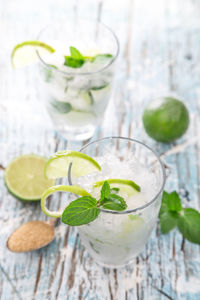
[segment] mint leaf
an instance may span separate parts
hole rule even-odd
[[[64,65],[65,65],[72,68],[79,68],[87,61],[93,62],[95,60],[100,60],[100,61],[104,59],[110,58],[114,57],[110,54],[99,54],[94,57],[90,57],[84,56],[81,54],[79,50],[72,46],[70,46],[70,52],[71,56],[68,56],[70,55],[64,57],[65,59]]]
[[[70,46],[70,52],[71,56],[65,56],[65,60],[64,65],[68,66],[69,67],[75,68],[79,68],[84,64],[85,60],[81,53],[74,47]]]
[[[70,112],[72,109],[72,107],[70,103],[58,101],[53,101],[51,104],[54,108],[55,109],[60,113],[62,114]]]
[[[176,191],[175,191],[171,193],[170,194],[164,191],[163,194],[162,198],[162,202],[160,211],[160,215],[161,215],[163,211],[169,210],[171,211],[175,211],[177,212],[182,210],[181,200],[180,200],[179,196]]]
[[[74,226],[79,226],[91,222],[97,218],[100,212],[100,210],[97,206],[97,200],[89,196],[85,196],[77,199],[71,202],[65,209],[62,215],[62,222],[69,225]]]
[[[120,189],[116,187],[113,188],[112,189],[111,187],[110,192],[113,193],[117,194],[118,193]]]
[[[90,60],[92,62],[93,62],[104,65],[109,63],[109,61],[114,57],[110,54],[99,54],[97,55]]]
[[[109,199],[105,199],[101,202],[104,209],[106,209],[118,211],[122,211],[126,209],[127,205],[123,198],[115,194],[110,194],[109,197]]]
[[[160,217],[160,221],[161,231],[164,235],[165,234],[172,230],[173,228],[177,226],[178,218],[178,214],[176,212],[170,211],[165,211]]]
[[[81,197],[71,202],[65,209],[62,215],[62,222],[69,225],[74,226],[79,226],[84,224],[88,224],[97,218],[100,212],[99,206],[101,206],[105,209],[113,210],[116,211],[120,211],[125,210],[127,206],[125,201],[121,196],[114,194],[119,191],[119,188],[115,188],[115,187],[111,189],[109,183],[105,180],[101,189],[101,197],[99,201],[92,197],[88,196]],[[110,193],[112,189],[113,193]]]
[[[93,60],[93,61],[97,59],[102,59],[109,58],[113,58],[113,55],[109,54],[99,54],[95,56]]]
[[[165,211],[168,211],[167,198],[168,200],[169,193],[168,193],[165,191],[164,190],[162,197],[162,201],[160,210],[159,214],[159,218]]]
[[[180,200],[179,196],[175,190],[174,192],[170,193],[167,198],[166,202],[169,210],[174,211],[176,211],[177,212],[182,210],[181,200]]]
[[[115,188],[115,187],[111,189],[109,184],[106,180],[103,184],[101,191],[100,205],[105,209],[120,211],[125,210],[127,206],[126,203],[122,197],[116,194],[119,190],[119,188]]]
[[[76,59],[70,56],[65,56],[65,60],[64,65],[72,68],[79,68],[84,64],[84,60],[80,59]]]
[[[177,226],[178,216],[179,216],[178,213],[173,209],[177,206],[174,203],[174,199],[175,197],[174,192],[170,194],[164,191],[163,194],[162,198],[162,202],[159,214],[161,230],[162,233],[165,234],[172,230],[173,228]],[[171,207],[172,209],[172,210],[170,209]]]
[[[193,243],[200,244],[200,213],[196,210],[192,208],[186,208],[180,213],[178,221],[178,228],[179,230],[183,235],[186,239]]]
[[[70,46],[70,49],[71,57],[77,60],[83,60],[84,62],[84,57],[82,55],[79,51],[80,50],[78,50],[74,47]]]
[[[109,85],[107,84],[103,84],[105,85],[91,87],[90,90],[94,91],[103,89]]]
[[[108,182],[109,181],[105,181],[101,189],[101,194],[100,203],[101,205],[104,200],[105,199],[109,198],[110,192],[110,186]]]

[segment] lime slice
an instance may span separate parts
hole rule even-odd
[[[102,86],[96,87],[92,87],[90,91],[92,98],[94,103],[98,103],[102,101],[102,99],[104,99],[109,96],[111,89],[110,85],[104,85]]]
[[[69,101],[72,106],[73,110],[80,113],[90,113],[92,104],[93,104],[93,100],[92,96],[90,92],[81,91],[75,98],[71,98],[70,101]],[[67,96],[69,97],[69,93]],[[76,122],[78,121],[76,120],[75,120]]]
[[[52,53],[56,51],[50,46],[42,42],[38,41],[26,41],[24,42],[19,44],[15,46],[12,52],[11,57],[12,66],[15,68],[18,68],[26,66],[34,62],[38,61],[39,58],[37,52],[39,53],[41,57],[45,57],[50,53]]]
[[[46,214],[48,216],[58,218],[62,216],[62,212],[63,212],[65,208],[64,208],[60,211],[50,211],[46,206],[46,199],[51,195],[56,192],[66,192],[73,193],[80,196],[91,196],[88,192],[79,186],[72,186],[60,185],[56,185],[58,186],[53,186],[46,190],[43,194],[41,200],[41,208],[45,215]]]
[[[44,176],[44,170],[46,159],[36,155],[32,154],[30,155],[23,155],[16,158],[8,165],[5,171],[5,182],[8,189],[10,193],[11,193],[17,198],[21,200],[28,201],[35,201],[40,200],[42,195],[44,191],[55,183],[55,180],[47,180]]]
[[[102,170],[101,169],[100,165],[91,157],[83,153],[75,151],[65,150],[67,151],[60,151],[54,154],[47,162],[45,168],[45,174],[47,178],[54,179],[58,178],[65,177],[67,176],[70,163],[72,162],[72,169],[71,171],[72,177],[77,177],[75,178],[82,176],[98,171]]]
[[[140,191],[140,187],[134,182],[130,180],[120,179],[107,179],[106,181],[109,183],[111,188],[115,188],[113,187],[119,188],[119,192],[126,193],[128,197],[130,197],[135,194],[135,193]],[[99,181],[94,184],[94,188],[97,188],[102,186],[105,181],[105,180],[103,181]]]
[[[124,222],[122,222],[122,230],[120,234],[121,237],[124,237],[128,235],[130,236],[133,233],[140,230],[143,226],[145,224],[143,219],[140,216],[136,215],[128,215],[128,216]]]
[[[82,96],[85,102],[90,106],[94,104],[94,100],[90,91],[86,92],[82,92]]]
[[[96,122],[96,116],[95,114],[91,112],[71,110],[67,115],[66,113],[66,121],[67,125],[73,126],[74,127],[87,126],[89,124]]]

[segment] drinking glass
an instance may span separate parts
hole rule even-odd
[[[146,145],[136,140],[122,137],[108,137],[90,143],[83,147],[80,151],[93,157],[102,157],[108,153],[108,149],[114,149],[116,157],[121,161],[134,158],[138,162],[154,175],[156,179],[156,187],[154,186],[155,193],[153,197],[149,198],[145,205],[139,205],[135,208],[124,211],[114,211],[102,209],[97,219],[90,223],[78,227],[78,232],[83,243],[87,250],[97,263],[103,266],[111,268],[117,268],[129,264],[142,250],[150,237],[152,231],[155,226],[160,208],[162,194],[165,182],[165,171],[162,163],[158,155],[150,148]],[[84,179],[83,177],[81,186],[84,186]],[[151,189],[154,187],[150,186],[147,188]],[[118,178],[118,174],[116,174],[116,178]],[[69,178],[69,183],[71,179]]]
[[[54,24],[47,27],[40,32],[37,39],[53,47],[57,51],[45,57],[42,52],[38,52],[40,60],[40,72],[45,93],[45,99],[47,110],[58,132],[67,139],[72,140],[85,140],[91,137],[100,123],[103,117],[110,98],[112,84],[114,73],[114,66],[119,50],[119,45],[117,37],[111,29],[97,21],[92,21],[81,19],[73,19],[61,24]],[[64,62],[65,56],[70,55],[69,52],[70,47],[75,47],[81,54],[85,54],[90,60],[90,62],[85,63],[80,67],[65,67]]]

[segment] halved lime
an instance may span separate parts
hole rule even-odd
[[[91,196],[89,193],[79,186],[72,186],[60,185],[56,185],[58,186],[53,186],[46,190],[43,194],[41,200],[41,208],[44,213],[48,216],[58,218],[62,216],[62,211],[63,213],[64,208],[60,211],[50,211],[46,206],[46,201],[47,197],[51,195],[56,192],[66,192],[73,193],[80,196]]]
[[[72,162],[72,168],[71,173],[72,177],[79,177],[98,171],[102,170],[101,169],[100,165],[91,157],[83,153],[75,151],[65,150],[67,151],[60,151],[54,154],[47,162],[45,168],[45,174],[47,178],[55,179],[58,178],[65,177],[67,176],[70,163]]]
[[[109,183],[111,188],[115,188],[113,187],[119,188],[119,192],[126,193],[128,197],[130,197],[135,194],[135,193],[140,191],[140,188],[134,181],[122,179],[107,179],[106,181]],[[104,184],[105,180],[101,181],[99,181],[94,184],[94,188],[96,188],[100,187]]]
[[[5,182],[8,189],[10,193],[14,195],[18,199],[26,201],[35,201],[40,200],[42,195],[44,191],[55,183],[55,180],[49,180],[45,178],[44,174],[44,170],[46,159],[42,157],[32,154],[28,155],[22,155],[14,159],[7,167],[5,171]]]
[[[55,51],[52,47],[45,43],[38,41],[26,41],[24,42],[19,44],[15,46],[12,52],[11,57],[12,66],[15,68],[18,68],[26,66],[34,62],[38,61],[39,57],[38,58],[37,50],[41,57],[44,57],[50,53],[56,52]]]

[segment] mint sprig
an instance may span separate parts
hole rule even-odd
[[[104,200],[108,199],[110,195],[110,186],[108,182],[109,181],[105,181],[101,189],[101,193],[100,204],[103,204],[104,202]]]
[[[119,190],[118,188],[113,188],[111,189],[109,184],[108,181],[105,181],[102,187],[101,192],[101,197],[99,202],[103,209],[115,210],[116,211],[121,211],[126,209],[127,205],[123,198],[120,196],[116,194]]]
[[[196,210],[192,208],[183,208],[181,204],[181,200],[177,192],[168,193],[164,191],[162,201],[161,207],[159,215],[160,221],[161,231],[164,235],[173,229],[173,228],[178,227],[179,231],[182,233],[183,237],[193,243],[200,244],[200,213]]]
[[[196,210],[192,208],[185,208],[180,216],[178,220],[178,228],[179,230],[187,240],[191,241],[189,242],[200,244],[200,213]]]
[[[99,201],[90,196],[86,196],[78,198],[70,203],[65,209],[62,214],[62,222],[69,225],[74,226],[78,226],[82,225],[87,224],[95,220],[98,216],[100,212],[100,208],[117,211],[121,211],[126,209],[127,205],[124,199],[120,196],[115,193],[119,193],[119,188],[115,188],[115,187],[111,189],[108,181],[105,181],[101,189],[101,195]]]
[[[65,56],[64,59],[65,57],[64,65],[73,68],[78,68],[82,67],[83,64],[88,61],[93,62],[97,60],[110,59],[113,57],[111,54],[99,54],[95,56],[83,56],[80,52],[79,50],[74,47],[70,46],[70,56]]]

